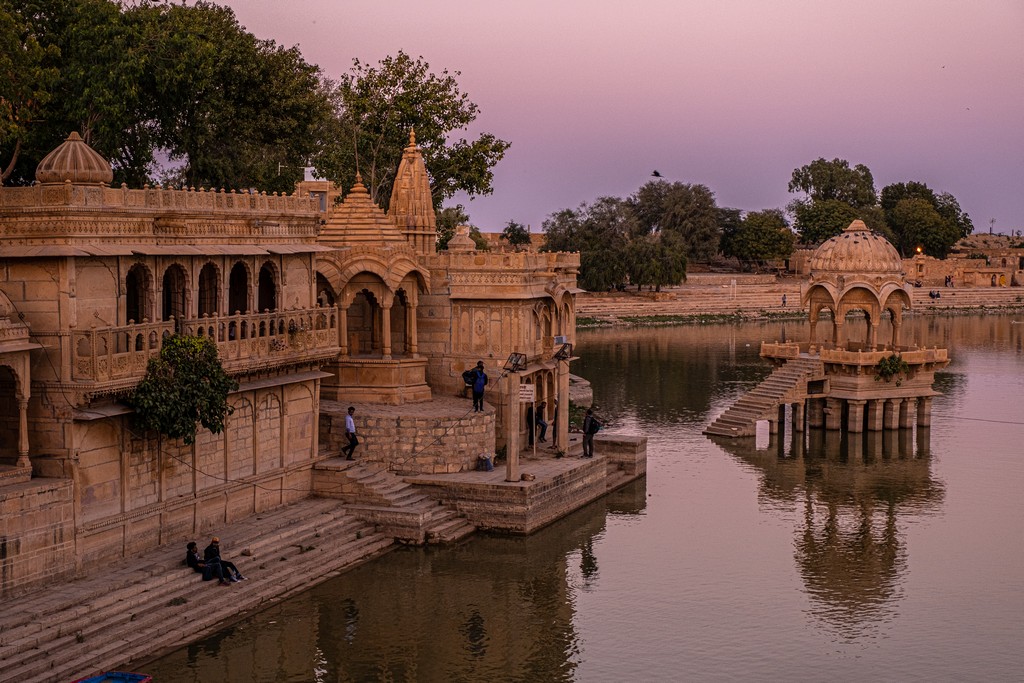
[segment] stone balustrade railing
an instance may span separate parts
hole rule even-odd
[[[141,189],[131,189],[124,185],[119,188],[89,185],[78,185],[68,182],[61,184],[41,184],[25,187],[4,187],[0,193],[0,208],[39,208],[69,206],[90,207],[109,209],[148,209],[164,211],[175,210],[186,212],[224,212],[238,214],[289,214],[308,217],[316,215],[318,208],[318,200],[307,195],[226,191],[219,189],[174,189],[146,186]]]
[[[865,350],[836,348],[825,345],[818,345],[807,342],[762,342],[760,355],[767,358],[794,359],[803,354],[818,356],[823,362],[848,365],[873,366],[883,359],[897,353],[910,365],[930,363],[948,363],[948,349],[938,348],[899,347],[899,349]]]
[[[175,333],[209,337],[215,341],[222,362],[229,374],[256,365],[286,364],[327,354],[338,348],[338,314],[334,307],[223,316],[216,316],[158,322],[145,322],[73,332],[73,380],[102,383],[142,378],[150,358],[159,355],[162,339]]]

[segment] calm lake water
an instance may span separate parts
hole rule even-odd
[[[591,380],[600,412],[612,420],[608,432],[648,436],[648,477],[527,538],[477,537],[453,549],[401,549],[147,666],[157,681],[267,681],[683,681],[749,680],[1024,681],[1024,325],[1007,316],[911,319],[906,325],[916,337],[949,348],[954,361],[938,375],[931,430],[846,442],[811,431],[803,448],[787,439],[715,444],[700,433],[706,424],[770,371],[757,355],[761,339],[805,338],[805,324],[775,323],[581,331],[573,371]]]

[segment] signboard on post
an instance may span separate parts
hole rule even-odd
[[[534,403],[536,394],[535,392],[535,384],[519,384],[519,401],[522,403]]]

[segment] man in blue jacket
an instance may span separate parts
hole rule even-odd
[[[483,402],[484,387],[488,384],[488,378],[484,370],[484,364],[482,360],[479,360],[474,371],[474,378],[472,386],[473,408],[474,412],[480,412],[484,411]]]

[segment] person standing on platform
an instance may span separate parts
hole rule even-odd
[[[548,423],[545,419],[546,409],[546,401],[541,401],[537,408],[534,418],[536,425],[540,429],[540,433],[538,439],[540,443],[546,443],[546,432],[548,427]]]
[[[488,378],[484,370],[484,364],[482,360],[479,360],[474,371],[474,379],[472,387],[473,407],[474,412],[480,412],[484,411],[483,402],[484,389],[488,383]]]
[[[355,448],[360,444],[356,435],[356,429],[353,416],[355,411],[354,407],[350,406],[347,411],[345,422],[345,435],[348,440],[348,445],[342,448],[342,452],[346,454],[346,460],[354,460],[353,455]]]
[[[593,447],[593,443],[594,435],[601,429],[602,425],[600,421],[594,416],[592,409],[587,409],[583,424],[583,458],[590,458],[594,456]]]

